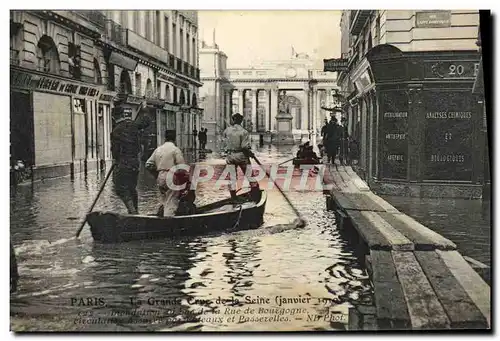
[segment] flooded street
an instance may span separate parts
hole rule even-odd
[[[333,212],[327,212],[322,192],[312,190],[288,192],[290,199],[309,223],[302,229],[293,229],[287,224],[297,218],[277,189],[269,190],[263,225],[261,229],[178,240],[139,241],[113,245],[104,245],[93,242],[87,225],[78,240],[73,239],[80,222],[96,195],[102,179],[91,173],[86,181],[83,176],[72,181],[68,178],[55,179],[20,187],[11,196],[11,236],[18,258],[20,277],[18,292],[11,295],[11,326],[12,330],[61,331],[186,331],[317,330],[346,329],[348,308],[357,305],[372,305],[373,292],[364,268],[337,229]],[[138,189],[140,197],[139,210],[143,213],[153,213],[157,207],[155,180],[148,174],[141,173]],[[257,150],[256,155],[262,163],[279,163],[291,158],[290,146],[280,150],[267,146]],[[198,185],[197,206],[230,196],[226,190],[214,190],[214,181]],[[114,194],[110,180],[94,210],[126,211],[124,206]],[[223,165],[223,160],[214,155],[206,163]]]
[[[382,197],[399,210],[406,214],[411,216],[424,225],[443,236],[454,242],[457,246],[459,252],[465,256],[469,256],[491,267],[491,214],[490,201],[442,198],[416,198],[384,196]]]

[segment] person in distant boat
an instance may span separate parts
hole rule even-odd
[[[193,193],[189,193],[189,172],[182,169],[176,170],[173,175],[172,183],[177,186],[186,185],[184,190],[178,190],[169,185],[167,177],[170,170],[175,166],[181,165],[185,164],[185,160],[181,150],[175,145],[176,135],[176,130],[167,130],[165,134],[165,143],[154,150],[151,156],[146,162],[146,169],[156,176],[158,189],[160,194],[160,201],[163,208],[160,207],[159,214],[163,212],[162,216],[167,217],[175,216],[179,207],[179,203],[182,195],[187,196],[188,193],[194,203]]]
[[[251,150],[250,137],[249,132],[242,127],[243,117],[241,114],[237,113],[232,116],[232,125],[225,129],[223,133],[223,138],[225,143],[225,147],[227,151],[226,163],[229,165],[233,165],[237,168],[239,167],[246,176],[247,165],[251,166],[250,157],[256,157]],[[254,179],[257,174],[252,169],[251,176],[253,179],[249,179],[250,187],[250,194],[254,201],[260,200],[260,193],[259,184]],[[231,188],[230,193],[232,200],[236,199],[236,190]]]
[[[313,149],[313,146],[307,146],[304,151],[304,157],[303,157],[306,161],[310,163],[314,163],[319,162],[319,158]]]
[[[149,126],[149,118],[145,115],[137,114],[141,117],[135,121],[132,120],[132,110],[118,106],[115,110],[114,115],[116,125],[111,134],[111,148],[113,160],[115,167],[113,173],[113,177],[114,189],[119,198],[124,202],[129,214],[138,214],[138,194],[136,189],[139,175],[141,145],[140,142],[140,131]]]
[[[303,159],[305,151],[309,145],[309,142],[305,142],[304,144],[300,145],[299,146],[299,150],[297,151],[296,158],[299,159]]]

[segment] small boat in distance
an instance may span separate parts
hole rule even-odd
[[[316,165],[322,163],[318,160],[309,158],[308,159],[302,158],[294,158],[293,161],[293,165],[297,168],[301,166],[302,165]]]
[[[153,215],[134,215],[95,211],[87,215],[87,221],[91,228],[91,233],[94,240],[103,243],[116,243],[137,240],[147,239],[172,238],[186,236],[194,236],[227,231],[231,232],[259,228],[263,223],[263,217],[268,194],[261,189],[260,198],[256,203],[246,192],[237,196],[237,204],[230,198],[209,204],[195,209],[197,214],[171,217],[160,217]]]

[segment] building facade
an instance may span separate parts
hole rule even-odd
[[[227,69],[227,55],[219,49],[214,40],[211,44],[202,43],[200,50],[200,72],[203,85],[200,91],[200,104],[204,110],[204,125],[208,128],[209,139],[216,141],[221,132],[229,125],[231,114],[240,113],[244,116],[244,127],[249,130],[257,140],[261,134],[269,142],[274,142],[273,138],[277,130],[276,119],[278,112],[278,94],[284,90],[289,111],[293,118],[292,123],[292,131],[296,139],[307,138],[319,133],[325,118],[329,117],[329,113],[321,108],[330,108],[333,100],[332,94],[334,90],[338,89],[336,75],[318,70],[313,69],[314,61],[308,55],[295,53],[288,60],[276,61],[269,61],[253,67],[242,69]]]
[[[11,11],[10,20],[11,138],[11,159],[22,160],[33,171],[33,179],[71,174],[94,168],[110,158],[110,133],[113,127],[112,111],[117,101],[132,108],[144,101],[153,123],[142,135],[143,156],[147,156],[158,144],[163,142],[165,129],[176,129],[179,145],[186,150],[193,147],[192,132],[201,120],[201,111],[198,107],[199,86],[197,11],[143,11]]]
[[[358,170],[373,189],[382,193],[413,196],[448,197],[480,197],[484,171],[483,167],[484,145],[476,142],[484,138],[481,98],[471,92],[479,67],[480,56],[476,44],[479,11],[426,11],[360,10],[355,11],[343,11],[341,22],[341,53],[338,83],[345,99],[343,111],[348,115],[349,132],[359,143],[360,156]]]

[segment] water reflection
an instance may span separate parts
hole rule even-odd
[[[411,216],[424,225],[454,242],[457,246],[460,253],[473,258],[487,265],[491,265],[490,255],[491,243],[491,217],[490,202],[484,202],[480,200],[452,199],[420,198],[415,198],[384,196],[384,199],[391,203],[394,207]]]
[[[358,304],[372,304],[372,288],[352,249],[338,232],[332,212],[326,212],[323,194],[316,192],[289,192],[290,199],[309,222],[305,229],[276,228],[275,224],[286,224],[294,219],[293,213],[276,189],[269,191],[264,226],[257,230],[187,239],[134,242],[115,245],[103,245],[94,243],[86,227],[79,241],[73,239],[81,215],[87,210],[101,184],[90,176],[86,179],[77,177],[73,183],[67,179],[51,180],[20,189],[11,198],[11,236],[18,255],[21,279],[18,293],[11,296],[11,323],[14,330],[142,331],[165,330],[281,330],[346,329],[348,307]],[[138,188],[141,212],[155,212],[157,205],[155,180],[147,174],[141,174]],[[214,201],[229,196],[226,190],[213,191],[213,183],[202,183],[197,193],[198,204]],[[106,186],[96,209],[124,211],[124,207],[114,194],[110,186]],[[290,157],[290,150],[279,151],[265,147],[256,154],[262,162],[283,161]],[[343,321],[313,320],[313,316],[332,312],[344,315]],[[206,162],[221,163],[222,159],[213,156]],[[254,309],[253,313],[243,313],[248,308]]]

